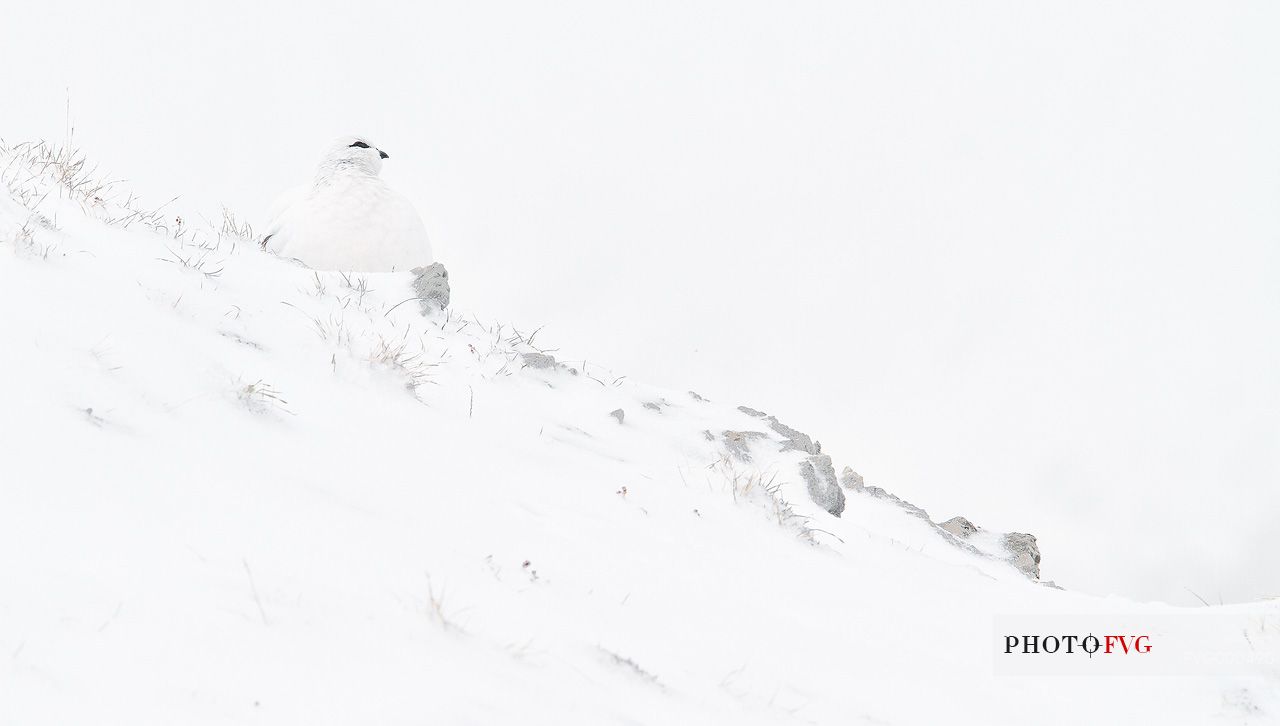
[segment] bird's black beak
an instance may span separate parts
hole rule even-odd
[[[388,159],[390,157],[389,156],[385,151],[379,150],[380,158],[384,159]]]

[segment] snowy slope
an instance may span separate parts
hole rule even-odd
[[[320,274],[261,252],[232,217],[211,225],[148,212],[49,146],[0,148],[0,401],[0,724],[608,724],[1265,723],[1280,715],[1280,609],[1275,602],[1194,610],[1086,596],[1034,583],[998,556],[998,543],[977,554],[886,498],[849,488],[840,518],[814,504],[796,466],[809,456],[739,404],[647,387],[590,361],[546,359],[537,335],[454,311],[424,316],[405,276]],[[1166,631],[1165,650],[1190,642],[1212,645],[1222,662],[1161,671],[1148,661],[1105,664],[1115,676],[998,674],[997,637],[1010,616],[1052,624],[1067,616],[1103,629],[1118,617]],[[723,432],[751,432],[736,449]]]

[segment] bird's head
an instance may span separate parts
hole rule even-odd
[[[328,151],[322,164],[322,168],[329,171],[344,170],[353,170],[376,176],[381,172],[383,159],[389,158],[388,154],[379,149],[362,137],[352,136],[344,136],[335,141]]]

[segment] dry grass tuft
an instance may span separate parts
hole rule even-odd
[[[815,534],[821,530],[812,529],[808,524],[809,518],[795,512],[791,506],[781,495],[782,482],[777,481],[777,475],[754,470],[747,472],[742,472],[727,454],[707,467],[717,473],[737,504],[749,503],[764,509],[779,526],[794,531],[799,538],[811,544],[816,543]]]
[[[426,613],[429,619],[438,625],[446,632],[464,633],[465,632],[446,611],[446,592],[443,588],[437,593],[429,575],[427,579],[428,600]]]
[[[388,371],[398,376],[407,390],[415,393],[418,387],[429,381],[429,373],[439,363],[426,361],[421,339],[408,337],[410,329],[406,328],[405,333],[400,339],[392,340],[380,337],[369,356],[369,363],[377,369]],[[411,340],[417,344],[417,350],[411,348]]]
[[[58,145],[43,140],[9,144],[0,139],[0,181],[17,203],[36,213],[52,191],[57,190],[58,198],[76,202],[86,214],[90,214],[112,225],[127,229],[138,223],[160,232],[171,234],[170,222],[161,212],[178,197],[156,208],[146,209],[132,194],[124,195],[119,188],[121,181],[101,172],[98,166],[89,164],[84,154],[72,144]]]
[[[246,385],[238,379],[233,386],[233,390],[236,397],[247,409],[256,414],[267,414],[277,411],[292,415],[292,411],[287,408],[288,403],[272,385],[260,380]]]

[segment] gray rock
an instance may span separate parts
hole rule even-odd
[[[810,456],[799,464],[800,473],[806,484],[811,499],[828,512],[838,517],[842,514],[846,502],[844,493],[838,482],[830,455],[817,454]]]
[[[811,437],[778,421],[775,417],[745,406],[739,406],[738,410],[748,415],[765,420],[773,430],[783,436],[786,440],[783,444],[782,451],[793,450],[802,451],[811,455],[820,453],[820,448],[814,445]]]
[[[1001,542],[1007,554],[1003,555],[999,552],[982,552],[985,556],[1006,559],[1031,580],[1039,580],[1040,553],[1034,535],[1022,533],[1008,533],[1001,536]],[[961,546],[967,546],[966,540],[983,529],[963,517],[957,516],[935,526],[954,537],[955,543]]]
[[[556,360],[553,356],[542,353],[520,353],[524,366],[539,369],[552,369],[556,368],[558,364]]]
[[[662,407],[660,404],[653,402],[646,402],[642,404],[644,408],[660,413],[662,412]]]
[[[978,527],[964,517],[956,516],[938,525],[944,530],[962,539],[966,538],[978,531]]]
[[[1031,579],[1038,579],[1040,573],[1039,566],[1041,557],[1035,537],[1031,533],[1006,533],[1003,538],[1003,543],[1012,555],[1011,563]]]
[[[449,305],[451,293],[447,270],[439,261],[425,267],[415,268],[411,271],[415,276],[412,285],[413,289],[419,300],[422,312],[426,315],[442,310]]]
[[[623,409],[619,408],[611,411],[609,415],[615,418],[619,424],[623,424],[625,417],[625,413]]]
[[[926,511],[919,507],[914,505],[879,487],[873,486],[865,486],[860,491],[875,498],[890,502],[899,507],[912,516],[921,518],[932,523]]]
[[[847,466],[842,471],[840,478],[840,485],[847,489],[859,490],[863,489],[865,484],[862,476]]]
[[[701,402],[707,402],[708,400],[694,391],[691,390],[687,392],[694,400]]]
[[[768,420],[772,429],[786,438],[787,440],[784,450],[790,449],[802,451],[811,454],[820,454],[820,449],[814,445],[809,436],[778,421],[771,415]]]

